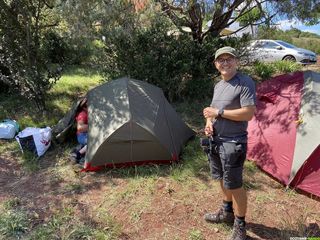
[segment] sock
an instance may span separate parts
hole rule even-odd
[[[233,212],[232,201],[228,202],[230,201],[227,201],[223,200],[223,207],[226,212]]]
[[[241,217],[235,216],[235,220],[238,224],[239,225],[243,227],[246,225],[245,220],[245,216]]]

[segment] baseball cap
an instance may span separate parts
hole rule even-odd
[[[227,46],[225,47],[219,48],[215,53],[215,61],[220,55],[225,54],[229,54],[237,58],[238,56],[237,52],[234,48]]]

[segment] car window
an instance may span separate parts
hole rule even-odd
[[[283,41],[278,40],[277,42],[281,45],[286,47],[289,48],[297,48],[295,46]]]
[[[280,46],[279,45],[273,42],[265,42],[263,46],[264,48],[273,49],[277,49],[275,48]]]

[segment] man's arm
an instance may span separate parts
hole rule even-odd
[[[231,110],[224,110],[222,115],[221,117],[231,120],[236,121],[250,121],[254,115],[254,112],[256,107],[254,106],[248,106],[237,109]],[[211,118],[213,119],[218,117],[219,109],[211,107],[208,107],[204,109],[203,112],[205,118]]]

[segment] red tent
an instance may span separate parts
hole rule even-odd
[[[248,158],[254,161],[265,171],[286,185],[303,190],[309,193],[320,197],[320,93],[320,74],[309,71],[278,76],[262,83],[257,87],[257,108],[254,118],[249,122],[248,133]]]

